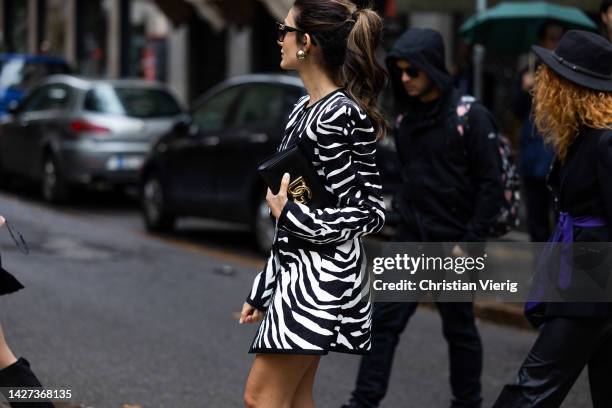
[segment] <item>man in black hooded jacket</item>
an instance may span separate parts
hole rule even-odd
[[[452,80],[445,67],[444,47],[441,34],[431,29],[410,29],[401,36],[388,54],[387,64],[393,86],[396,106],[399,114],[395,133],[396,145],[402,167],[403,185],[394,200],[394,209],[402,216],[394,240],[405,242],[481,242],[486,239],[488,229],[503,204],[503,194],[498,135],[490,114],[481,104],[473,102],[465,118],[457,113],[462,96],[452,87]],[[437,304],[443,323],[443,334],[449,345],[450,379],[453,397],[451,407],[480,407],[481,400],[482,347],[474,316],[472,303],[441,303]],[[346,407],[377,407],[386,393],[395,349],[401,333],[417,307],[416,303],[381,303],[374,304],[371,353],[362,358],[355,391]],[[460,256],[463,251],[458,245],[452,253]]]

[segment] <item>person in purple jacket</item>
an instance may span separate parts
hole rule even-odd
[[[554,51],[536,46],[532,47],[543,63],[537,71],[534,89],[534,105],[535,123],[544,138],[554,149],[555,157],[548,179],[559,215],[559,222],[549,245],[571,245],[576,242],[612,243],[612,116],[612,43],[593,33],[573,30],[566,33]],[[514,383],[505,386],[493,408],[559,407],[582,371],[587,365],[593,405],[594,408],[612,407],[612,303],[593,302],[529,302],[526,306],[527,318],[541,330],[539,336],[522,365]],[[557,274],[554,286],[569,292],[579,289],[587,271],[579,269],[581,258],[574,253],[573,257],[549,260],[547,268]],[[608,281],[612,272],[608,267],[601,271]],[[594,261],[592,253],[587,260]]]

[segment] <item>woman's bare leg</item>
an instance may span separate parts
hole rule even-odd
[[[300,355],[266,354],[258,354],[255,358],[247,382],[244,395],[245,406],[249,408],[291,408],[294,396],[300,382],[314,361],[318,360],[320,356]]]
[[[320,358],[317,358],[307,370],[297,387],[292,403],[291,408],[315,408],[315,405],[313,397],[313,389],[317,370]]]
[[[1,324],[0,327],[0,369],[6,368],[17,361],[17,359],[9,347],[6,341]]]

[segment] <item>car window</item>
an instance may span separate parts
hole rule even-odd
[[[174,116],[180,114],[182,111],[176,99],[166,90],[153,88],[113,86],[108,84],[99,85],[87,92],[84,103],[84,109],[88,111],[110,114],[141,118],[148,118]]]
[[[70,73],[70,69],[66,64],[60,63],[36,62],[26,62],[22,59],[8,60],[2,67],[0,74],[0,88],[6,89],[10,88],[14,90],[25,91],[30,89],[46,76],[54,74]]]
[[[204,132],[216,132],[226,128],[230,111],[237,96],[241,91],[243,87],[235,86],[224,90],[211,97],[195,109],[193,113],[193,120],[200,130]]]
[[[306,95],[306,89],[294,86],[289,86],[284,89],[283,98],[283,111],[285,116],[288,116],[290,112],[291,112],[295,105],[302,96]]]
[[[21,83],[14,85],[21,90],[26,90],[30,89],[45,77],[50,75],[59,74],[65,74],[71,72],[67,65],[58,63],[29,62],[25,64],[22,74]]]
[[[255,124],[276,124],[281,121],[284,110],[284,90],[282,85],[272,84],[253,84],[248,86],[245,92],[241,97],[232,125],[239,126],[245,126]]]
[[[21,82],[22,72],[23,68],[25,64],[24,60],[19,59],[17,60],[9,60],[3,65],[2,70],[0,74],[0,86],[2,89],[6,89],[12,86],[14,86]]]
[[[63,110],[68,108],[72,97],[72,88],[64,84],[52,84],[50,85],[46,85],[38,89],[29,97],[24,102],[20,111],[25,112],[52,110]]]
[[[19,112],[29,112],[34,110],[36,106],[38,106],[40,100],[43,96],[46,91],[47,86],[43,86],[35,89],[25,97],[19,106]]]

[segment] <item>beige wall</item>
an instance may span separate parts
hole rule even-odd
[[[68,40],[69,34],[74,38],[74,34],[69,33],[73,23],[71,14],[74,10],[74,2],[62,0],[47,0],[46,5],[46,18],[44,38],[48,43],[48,53],[54,55],[64,56],[74,62],[74,56],[72,48],[70,52],[67,47],[74,47],[72,43],[74,39]]]
[[[106,39],[107,47],[107,59],[106,61],[107,65],[106,70],[108,78],[118,78],[120,75],[120,23],[121,13],[119,0],[110,0],[107,4],[109,8],[107,16],[109,20],[108,24],[107,41]]]
[[[171,87],[183,105],[187,107],[189,94],[188,84],[189,80],[189,38],[187,25],[181,25],[183,26],[171,28],[168,37],[167,70],[167,84]]]
[[[28,0],[28,45],[27,49],[28,53],[33,54],[37,54],[38,52],[39,44],[37,44],[38,30],[37,22],[38,16],[38,11],[37,4],[36,0]]]

